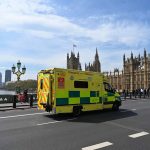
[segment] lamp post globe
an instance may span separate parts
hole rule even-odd
[[[26,70],[25,64],[24,67],[22,69],[22,73],[25,74]]]
[[[21,67],[21,64],[20,59],[17,63],[17,67],[19,71]]]
[[[15,69],[16,69],[15,65],[13,64],[12,68],[12,72],[15,73]]]

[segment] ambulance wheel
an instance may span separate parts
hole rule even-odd
[[[77,116],[76,117],[80,115],[81,113],[81,107],[73,107],[73,116]]]
[[[119,105],[116,101],[113,105],[112,110],[115,111],[119,111]]]

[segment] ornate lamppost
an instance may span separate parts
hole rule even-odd
[[[17,81],[21,80],[20,79],[20,76],[24,74],[25,74],[26,70],[26,69],[25,65],[22,69],[22,71],[20,71],[21,67],[21,62],[19,61],[18,60],[17,65],[18,70],[16,71],[15,72],[16,68],[14,64],[12,67],[12,71],[14,75],[15,73],[17,76]]]
[[[12,73],[16,75],[17,76],[17,80],[19,83],[20,79],[20,76],[24,74],[25,74],[26,70],[26,68],[24,65],[22,68],[22,72],[21,69],[21,64],[20,59],[17,63],[17,69],[18,69],[16,72],[16,67],[13,63],[12,69]],[[20,87],[18,87],[18,93],[20,93]]]

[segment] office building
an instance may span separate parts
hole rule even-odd
[[[0,71],[0,88],[2,85],[2,73]]]
[[[6,70],[5,73],[5,83],[9,81],[11,81],[11,70]]]

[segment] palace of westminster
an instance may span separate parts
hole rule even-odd
[[[140,57],[140,53],[138,56],[134,57],[132,51],[130,58],[126,58],[125,54],[124,53],[123,60],[123,68],[121,71],[118,69],[114,69],[114,71],[107,72],[103,72],[103,73],[107,78],[109,82],[113,87],[119,91],[127,90],[132,91],[138,89],[146,89],[150,88],[150,54],[147,54],[146,49],[144,49],[144,55]],[[70,58],[68,53],[67,56],[67,69],[73,69],[82,70],[80,60],[79,51],[76,58],[74,51],[73,53],[72,51]],[[97,49],[96,50],[95,59],[93,63],[85,64],[85,71],[90,71],[101,72],[101,64],[99,60],[99,57]]]

